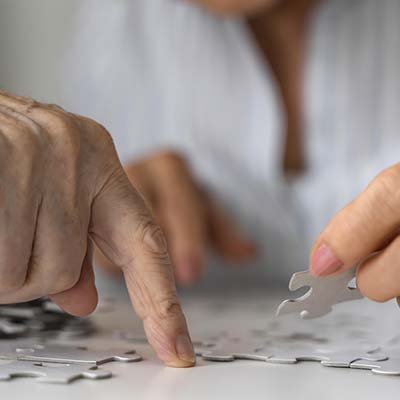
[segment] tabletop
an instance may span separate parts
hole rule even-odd
[[[177,369],[165,367],[156,358],[148,345],[141,342],[132,343],[127,341],[130,335],[140,338],[143,334],[140,321],[135,316],[127,299],[121,298],[95,313],[92,318],[98,329],[97,334],[76,342],[98,348],[116,347],[133,348],[143,357],[143,361],[134,363],[111,362],[100,367],[112,372],[113,378],[99,381],[78,380],[66,385],[37,383],[31,378],[17,378],[8,382],[0,382],[0,386],[3,400],[9,397],[37,400],[87,399],[91,397],[97,400],[114,398],[123,399],[220,399],[267,398],[292,399],[296,397],[312,399],[348,399],[359,398],[375,400],[378,395],[388,399],[398,395],[400,387],[400,377],[389,377],[373,375],[370,371],[344,368],[330,368],[321,366],[318,362],[302,362],[292,365],[280,365],[257,361],[210,362],[199,358],[196,367],[188,369]],[[395,302],[379,304],[363,299],[335,306],[333,312],[320,319],[305,321],[296,316],[274,317],[275,309],[281,300],[288,297],[288,293],[275,291],[250,291],[245,292],[184,295],[183,306],[188,319],[193,339],[208,337],[227,333],[244,337],[268,335],[277,339],[289,342],[293,338],[339,344],[349,347],[363,343],[380,344],[396,337],[400,318],[400,312]]]

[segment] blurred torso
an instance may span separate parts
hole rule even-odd
[[[288,185],[281,174],[282,132],[284,128],[281,105],[274,80],[268,68],[261,58],[242,20],[222,20],[184,2],[161,0],[110,1],[106,0],[84,0],[80,8],[77,19],[77,32],[67,62],[67,73],[73,79],[69,92],[65,91],[65,103],[80,113],[87,114],[103,122],[113,134],[122,157],[126,162],[162,147],[174,147],[187,155],[196,174],[229,209],[263,250],[258,261],[259,267],[250,272],[236,273],[254,277],[285,278],[295,270],[304,269],[311,240],[331,214],[356,195],[375,174],[385,167],[398,161],[399,135],[397,131],[397,110],[400,99],[397,74],[400,69],[399,30],[400,3],[394,0],[330,1],[322,5],[312,22],[304,79],[304,141],[308,169],[305,175]]]

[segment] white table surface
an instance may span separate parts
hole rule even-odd
[[[199,359],[196,367],[189,369],[176,369],[164,367],[155,357],[147,344],[133,346],[143,357],[144,361],[136,363],[111,363],[101,366],[114,374],[114,378],[98,381],[82,380],[66,385],[36,383],[30,378],[19,378],[9,382],[0,382],[1,399],[13,398],[34,400],[93,399],[147,399],[151,400],[166,399],[252,399],[263,398],[287,400],[297,398],[306,399],[352,399],[375,400],[379,397],[385,399],[397,398],[400,390],[400,377],[375,376],[369,371],[324,367],[314,362],[304,362],[294,365],[278,365],[254,361],[238,361],[222,363],[208,362]],[[338,305],[329,316],[311,322],[288,316],[275,322],[274,313],[275,307],[287,293],[260,293],[198,295],[184,298],[183,303],[194,338],[226,330],[232,334],[251,335],[250,330],[261,330],[266,328],[274,334],[283,336],[298,332],[310,332],[317,337],[325,337],[337,344],[352,345],[361,341],[371,343],[385,340],[397,334],[400,318],[400,312],[394,302],[381,305],[364,300]],[[127,302],[114,304],[114,310],[107,312],[96,312],[94,319],[100,330],[98,334],[80,343],[98,347],[133,347],[118,339],[111,339],[113,330],[124,330],[141,335],[141,326]]]

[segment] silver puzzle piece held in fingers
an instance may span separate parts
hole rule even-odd
[[[100,369],[95,365],[71,364],[51,364],[39,362],[17,361],[13,361],[7,364],[0,365],[0,381],[7,381],[17,377],[30,377],[35,378],[35,381],[40,382],[52,383],[67,384],[77,379],[83,378],[95,380],[109,378],[112,376],[111,372]]]
[[[283,301],[279,306],[277,310],[277,316],[285,314],[295,313],[299,313],[302,319],[308,319],[320,317],[327,314],[332,310],[332,306],[339,303],[364,298],[358,289],[349,287],[349,283],[355,278],[355,267],[340,274],[324,277],[314,277],[307,271],[294,273],[289,283],[289,290],[294,291],[304,287],[310,287],[310,290],[302,296],[296,299],[291,299]]]

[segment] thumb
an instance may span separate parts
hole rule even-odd
[[[171,265],[164,236],[161,230],[155,223],[142,198],[132,186],[121,166],[110,178],[95,199],[92,205],[92,211],[90,232],[97,245],[104,254],[108,258],[123,271],[131,300],[136,311],[144,322],[144,326],[149,342],[159,357],[168,365],[178,367],[192,366],[196,362],[186,323],[176,291]]]
[[[93,247],[89,238],[88,241],[88,247],[86,255],[83,262],[80,278],[74,287],[63,292],[49,296],[61,309],[70,314],[77,316],[84,316],[88,315],[94,311],[98,302],[98,294],[95,285],[95,281],[93,269]]]
[[[317,276],[323,276],[344,270],[358,264],[365,258],[379,249],[398,234],[400,219],[400,163],[384,171],[374,179],[364,192],[337,214],[333,218],[317,239],[313,247],[310,258],[310,272]]]

